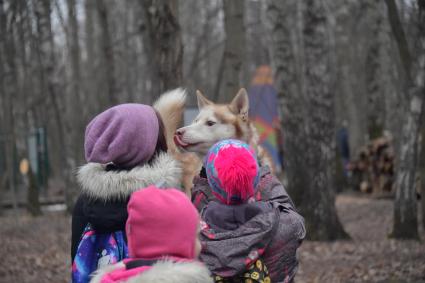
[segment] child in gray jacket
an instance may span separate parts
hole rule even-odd
[[[210,202],[201,212],[202,221],[201,240],[203,244],[203,250],[200,258],[207,266],[214,275],[215,282],[223,283],[232,282],[270,282],[267,268],[262,260],[262,256],[277,230],[279,219],[279,210],[264,202],[256,202],[254,198],[254,189],[259,181],[259,168],[254,151],[245,143],[235,140],[225,140],[213,146],[210,150],[206,158],[205,166],[209,184],[217,202]]]
[[[224,140],[214,145],[210,150],[205,158],[203,171],[199,177],[194,180],[194,187],[192,191],[192,200],[200,212],[203,222],[201,226],[201,240],[203,244],[203,248],[200,258],[216,277],[216,282],[292,282],[298,266],[296,251],[305,236],[305,230],[303,218],[295,210],[293,204],[280,182],[270,172],[267,168],[261,168],[258,164],[254,151],[245,143],[235,140]]]

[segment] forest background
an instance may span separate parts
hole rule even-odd
[[[199,89],[212,101],[229,102],[240,87],[249,88],[259,66],[271,66],[274,86],[278,94],[285,181],[289,192],[306,221],[309,239],[301,249],[300,282],[325,281],[331,282],[366,281],[425,282],[425,246],[419,240],[423,238],[425,190],[425,155],[421,149],[425,148],[424,98],[425,90],[425,0],[419,0],[315,0],[245,0],[125,0],[0,0],[0,210],[1,234],[6,236],[6,253],[21,256],[9,260],[15,263],[0,268],[0,277],[25,282],[64,281],[68,271],[69,215],[56,209],[70,210],[79,191],[75,178],[75,169],[84,163],[83,142],[85,125],[96,114],[113,105],[126,102],[151,103],[167,90],[182,86],[189,92],[187,108],[196,107],[195,90]],[[347,160],[338,138],[342,128],[346,133],[350,155]],[[382,141],[385,145],[384,162],[380,165],[381,155],[373,151]],[[383,173],[377,169],[381,165],[392,169]],[[330,270],[321,269],[327,262]]]

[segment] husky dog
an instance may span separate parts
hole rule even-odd
[[[269,165],[273,171],[272,159],[266,155],[266,151],[262,147],[258,145],[258,135],[254,126],[250,121],[248,117],[249,105],[249,100],[246,90],[242,87],[229,104],[216,104],[209,100],[199,91],[197,91],[197,97],[198,107],[200,112],[191,125],[185,127],[179,128],[174,136],[174,142],[181,148],[186,151],[196,153],[201,160],[207,153],[210,147],[220,140],[227,139],[238,139],[244,141],[249,144],[256,150],[259,160],[262,165]]]

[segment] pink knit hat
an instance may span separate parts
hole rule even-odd
[[[126,230],[130,257],[134,258],[155,259],[167,256],[185,259],[193,259],[196,257],[195,250],[195,243],[199,220],[199,216],[197,211],[187,196],[183,193],[175,189],[159,189],[154,186],[134,192],[131,197],[127,207],[128,213],[128,218],[126,224]]]
[[[229,139],[221,141],[211,147],[205,159],[205,165],[208,182],[215,197],[223,203],[229,205],[240,204],[245,202],[254,195],[254,190],[259,181],[259,168],[254,150],[247,144],[241,141]]]
[[[85,134],[85,157],[87,162],[106,163],[112,162],[119,167],[127,168],[131,168],[149,161],[154,154],[159,132],[159,124],[157,116],[154,110],[151,106],[140,104],[121,104],[108,109],[98,115],[88,124]]]

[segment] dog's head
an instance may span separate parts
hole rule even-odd
[[[248,142],[249,136],[249,123],[248,119],[249,101],[246,90],[241,88],[234,98],[229,104],[216,104],[207,99],[200,91],[197,91],[197,95],[198,107],[200,112],[191,125],[181,128],[177,130],[174,139],[175,143],[184,150],[197,153],[202,156],[206,154],[211,146],[220,140],[233,138],[243,140]]]

